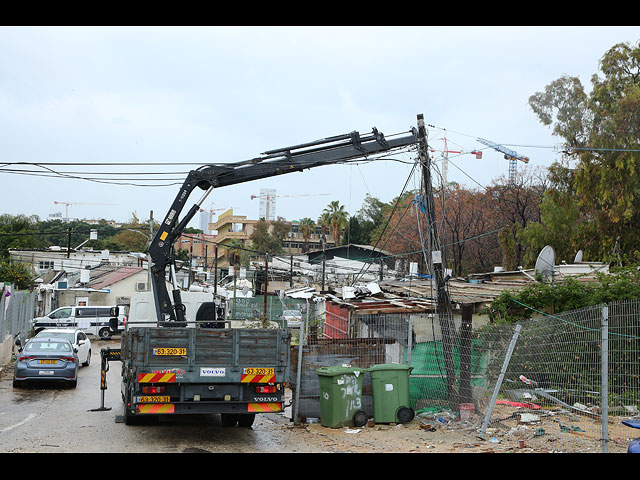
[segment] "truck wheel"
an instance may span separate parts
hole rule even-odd
[[[238,422],[238,415],[234,414],[227,414],[224,413],[220,414],[222,425],[225,427],[231,427],[235,426]]]
[[[103,328],[99,330],[99,337],[104,340],[109,340],[111,337],[111,333],[109,328]]]
[[[255,418],[255,414],[240,414],[242,415],[238,415],[238,425],[241,427],[250,427],[253,425]]]

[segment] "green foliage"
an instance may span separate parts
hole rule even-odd
[[[24,290],[29,288],[32,284],[31,280],[32,276],[28,268],[23,263],[15,263],[8,260],[0,260],[0,281],[13,284],[18,289]]]
[[[494,321],[517,322],[531,317],[535,310],[551,314],[612,302],[617,300],[634,299],[640,298],[640,266],[636,265],[611,271],[607,274],[598,273],[596,282],[584,282],[571,277],[564,279],[557,279],[552,283],[539,283],[528,286],[518,291],[504,291],[493,301],[489,309],[489,314]]]
[[[640,157],[637,152],[640,148],[640,42],[635,45],[620,43],[608,50],[600,60],[600,70],[603,76],[593,75],[591,92],[587,94],[578,78],[565,76],[549,84],[544,90],[530,97],[529,104],[542,123],[553,127],[553,134],[565,139],[565,157],[579,161],[573,170],[570,191],[555,197],[549,195],[543,224],[554,233],[562,218],[551,218],[555,207],[568,220],[573,220],[573,224],[561,231],[560,249],[569,244],[578,245],[589,258],[607,258],[617,246],[623,254],[640,249],[640,236],[636,234],[640,221]],[[539,241],[544,229],[529,230],[529,241]]]
[[[258,252],[268,253],[274,255],[282,253],[283,249],[283,239],[290,230],[290,225],[286,222],[279,220],[275,222],[268,222],[264,220],[259,220],[254,226],[253,232],[250,238],[252,242],[252,249]]]

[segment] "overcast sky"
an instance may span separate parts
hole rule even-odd
[[[485,149],[481,160],[470,154],[450,154],[448,179],[477,189],[508,173],[508,161],[476,140],[481,137],[505,145],[532,160],[529,165],[547,167],[560,155],[552,149],[562,141],[538,121],[528,105],[528,98],[562,75],[578,76],[588,89],[603,54],[616,43],[640,41],[640,27],[105,27],[0,27],[0,179],[3,199],[1,213],[47,216],[66,209],[53,201],[76,203],[68,208],[71,217],[127,220],[135,213],[144,220],[152,209],[157,220],[166,214],[188,170],[208,163],[235,162],[253,158],[265,151],[350,132],[369,133],[374,126],[387,136],[415,127],[417,114],[424,114],[434,159],[440,157],[446,135],[449,150]],[[397,162],[375,162],[363,165],[321,167],[306,171],[214,190],[205,203],[206,208],[234,208],[234,213],[257,219],[259,202],[250,198],[265,187],[277,190],[276,214],[290,220],[318,216],[331,200],[339,200],[352,215],[360,208],[367,193],[388,203],[402,192],[411,167]],[[97,178],[157,186],[130,186],[67,177]],[[85,164],[65,166],[6,165],[17,162]],[[144,163],[149,165],[108,167],[104,163]],[[11,168],[40,174],[7,173]],[[167,175],[138,174],[161,171]],[[116,177],[106,172],[128,173]],[[190,200],[197,201],[200,190]]]

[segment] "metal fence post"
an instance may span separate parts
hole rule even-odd
[[[484,436],[501,386],[518,338],[521,329],[521,325],[517,324],[504,359],[502,368],[497,381],[484,419],[478,437],[484,440]]]
[[[602,311],[601,338],[601,407],[602,451],[604,453],[608,453],[608,369],[608,306],[603,306]]]

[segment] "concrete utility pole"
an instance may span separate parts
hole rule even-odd
[[[423,176],[424,194],[426,205],[426,216],[428,236],[428,250],[430,254],[429,263],[435,284],[437,295],[437,311],[442,334],[443,353],[445,362],[446,380],[449,401],[452,409],[458,410],[458,397],[455,387],[455,367],[453,359],[452,348],[455,331],[452,315],[451,303],[444,276],[443,257],[440,245],[434,204],[430,169],[431,165],[428,153],[428,146],[426,136],[426,130],[423,115],[418,114],[418,123],[419,150]]]

